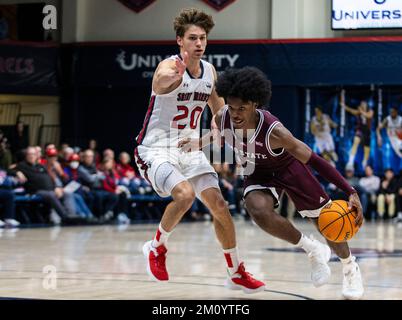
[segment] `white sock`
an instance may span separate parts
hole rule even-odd
[[[163,244],[165,244],[166,245],[168,238],[172,232],[168,232],[164,230],[160,224],[156,233],[155,237],[152,242],[152,246],[155,248]]]
[[[350,253],[348,257],[343,259],[341,257],[340,260],[341,261],[343,266],[344,266],[354,261],[352,254]]]
[[[229,272],[232,274],[236,272],[238,268],[239,264],[239,260],[237,247],[230,249],[223,249],[223,251]]]
[[[306,253],[310,253],[315,247],[314,241],[307,237],[303,234],[302,234],[300,239],[296,246],[302,248]]]

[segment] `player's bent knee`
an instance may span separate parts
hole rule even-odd
[[[247,209],[250,215],[256,222],[265,220],[269,222],[274,220],[276,214],[275,212],[263,207],[254,207],[251,209]]]
[[[226,212],[228,209],[228,207],[226,202],[222,197],[221,199],[217,199],[217,201],[211,205],[211,210],[214,213],[218,214],[222,212]]]
[[[195,199],[195,193],[193,189],[189,183],[185,182],[184,182],[182,183],[181,183],[173,189],[172,196],[174,200],[178,203],[183,205],[183,207],[191,207],[191,206]]]
[[[211,211],[216,213],[224,211],[228,208],[227,203],[218,189],[211,188],[210,190],[207,190],[207,193],[203,192],[203,199],[206,204]]]

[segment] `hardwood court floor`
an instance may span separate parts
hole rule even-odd
[[[150,281],[145,270],[145,262],[141,251],[144,241],[152,238],[158,225],[152,224],[121,226],[77,227],[63,227],[11,230],[0,230],[0,297],[55,299],[341,299],[342,278],[340,261],[330,262],[332,273],[330,283],[320,288],[314,288],[310,280],[310,266],[306,254],[294,250],[293,246],[267,235],[250,222],[236,221],[240,255],[245,260],[248,271],[267,283],[267,291],[249,296],[238,291],[224,289],[225,265],[211,222],[183,223],[178,226],[169,240],[169,250],[167,263],[171,281],[161,284]],[[351,244],[353,250],[358,257],[365,284],[365,299],[402,299],[402,225],[378,222],[365,224]],[[311,233],[320,237],[311,224],[306,221],[296,220],[296,224],[307,236]],[[48,270],[56,272],[56,283],[49,279]]]

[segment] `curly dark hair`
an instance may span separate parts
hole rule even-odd
[[[259,108],[266,106],[269,102],[271,98],[271,82],[262,71],[254,67],[245,67],[238,69],[227,69],[219,75],[216,84],[216,88],[217,94],[225,99],[229,97],[238,98],[245,102],[250,101],[257,103]]]
[[[174,29],[176,33],[176,36],[183,37],[186,31],[191,25],[195,25],[204,29],[207,36],[214,26],[215,25],[211,15],[206,14],[206,13],[195,8],[191,8],[189,9],[183,9],[180,13],[174,20]]]

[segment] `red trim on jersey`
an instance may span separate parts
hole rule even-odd
[[[136,159],[136,163],[139,168],[144,171],[144,178],[151,184],[152,184],[149,179],[148,176],[147,171],[148,173],[148,167],[146,163],[140,158],[137,147],[134,151],[134,155]]]
[[[225,258],[228,266],[229,268],[233,268],[233,264],[230,253],[224,253]]]
[[[141,144],[145,135],[153,109],[154,108],[156,96],[152,96],[149,104],[145,119],[143,125],[143,127],[141,131],[136,140],[138,144]]]

